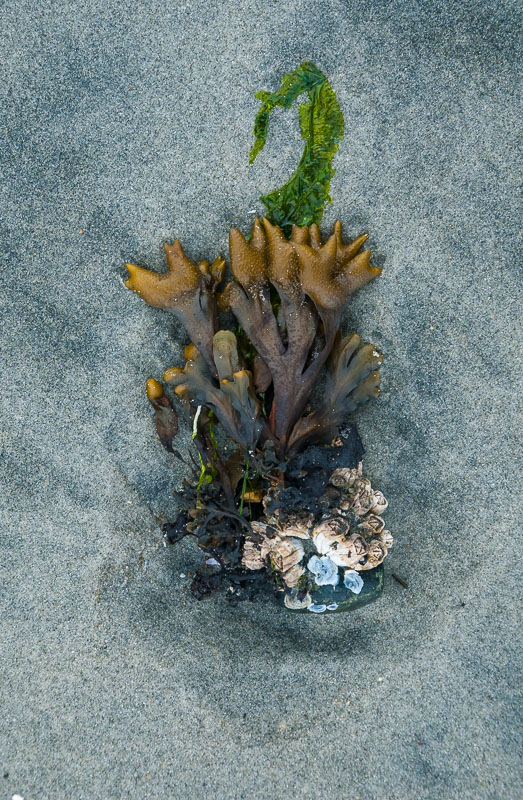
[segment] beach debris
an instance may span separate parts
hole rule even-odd
[[[248,233],[234,227],[229,230],[229,264],[219,255],[213,260],[191,261],[179,240],[164,245],[167,272],[157,272],[129,263],[126,286],[151,306],[170,312],[184,327],[190,340],[184,350],[184,364],[168,367],[161,381],[151,376],[146,383],[146,395],[155,411],[155,429],[164,448],[187,464],[187,475],[175,494],[181,509],[175,521],[163,524],[165,542],[172,544],[191,537],[204,554],[203,564],[192,580],[191,590],[198,599],[220,589],[231,602],[279,597],[286,609],[320,614],[336,612],[367,590],[370,579],[359,575],[379,568],[393,543],[382,516],[389,502],[362,472],[363,446],[351,416],[358,406],[379,395],[382,355],[377,347],[341,330],[342,315],[353,294],[381,275],[381,269],[371,264],[366,234],[345,240],[339,220],[325,237],[319,227],[334,171],[331,164],[343,134],[343,118],[336,96],[322,72],[312,62],[306,62],[284,77],[278,91],[257,93],[261,106],[256,118],[251,163],[266,145],[270,115],[275,107],[289,108],[304,93],[307,99],[299,106],[299,121],[306,147],[297,170],[281,188],[261,197],[267,211],[263,218],[255,217]],[[172,447],[179,428],[174,399],[185,411],[192,434],[183,456]]]

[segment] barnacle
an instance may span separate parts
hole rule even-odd
[[[344,577],[344,585],[348,588],[355,594],[359,594],[363,587],[363,580],[357,572],[353,570],[345,570]]]
[[[283,580],[287,587],[292,588],[298,585],[299,582],[305,573],[305,567],[298,563],[282,574]]]
[[[290,610],[299,611],[307,609],[312,603],[312,598],[308,593],[301,597],[297,589],[292,589],[291,591],[285,594],[284,601],[284,606]]]
[[[362,491],[370,498],[379,497],[382,505],[387,502],[381,492],[373,489],[370,481],[362,475],[361,462],[356,469],[335,469],[330,476],[329,487],[342,485],[342,492],[351,498],[351,519],[338,515],[336,509],[321,514],[321,518],[314,523],[309,514],[294,515],[288,524],[273,527],[266,517],[251,524],[254,532],[262,537],[257,543],[250,535],[246,537],[243,553],[243,565],[250,570],[258,570],[262,565],[269,566],[279,574],[286,587],[285,605],[296,610],[302,608],[299,602],[294,608],[295,595],[288,591],[302,583],[315,598],[315,587],[336,586],[341,583],[354,594],[359,594],[364,583],[356,574],[374,569],[382,563],[393,543],[393,539],[389,531],[385,530],[383,519],[368,509],[362,517],[360,507],[353,504],[354,497],[360,497]],[[297,531],[307,532],[301,541],[295,538],[284,538],[286,533]],[[359,482],[359,488],[354,493],[354,485]],[[355,531],[351,533],[351,522]],[[279,503],[276,495],[274,503]]]

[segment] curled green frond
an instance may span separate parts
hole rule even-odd
[[[304,62],[294,71],[283,76],[280,89],[272,93],[264,91],[255,94],[262,104],[256,118],[254,128],[255,142],[250,154],[251,164],[266,144],[270,114],[275,107],[290,108],[300,95],[307,92],[309,99],[299,106],[299,119],[302,136],[307,142],[298,167],[289,180],[281,188],[260,197],[267,209],[267,217],[272,223],[280,226],[286,235],[290,235],[292,225],[307,226],[321,221],[325,204],[332,201],[329,192],[330,182],[335,172],[332,162],[344,132],[344,119],[334,92],[323,73],[312,62]]]

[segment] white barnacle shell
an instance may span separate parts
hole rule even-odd
[[[352,487],[359,474],[360,474],[357,469],[345,468],[336,468],[330,477],[329,482],[334,486],[344,489]]]
[[[325,612],[327,608],[326,604],[317,604],[311,603],[307,608],[308,611],[315,613],[321,613]]]
[[[293,538],[287,537],[278,540],[270,551],[272,563],[275,569],[280,572],[286,572],[301,561],[304,555],[304,549],[300,540]]]
[[[354,534],[342,542],[338,543],[336,549],[331,549],[328,554],[330,559],[338,566],[349,567],[355,568],[361,559],[367,554],[368,546],[363,537],[358,534]]]
[[[363,580],[357,571],[353,570],[346,570],[344,576],[344,586],[349,589],[352,593],[356,594],[360,594],[364,584]]]
[[[349,531],[349,523],[342,517],[337,516],[325,519],[313,528],[312,535],[314,544],[319,553],[326,554],[331,548],[334,542],[340,542]]]
[[[265,566],[265,563],[260,550],[255,543],[247,539],[244,546],[242,558],[242,563],[245,568],[249,570],[255,570],[260,569]]]
[[[312,603],[312,599],[310,594],[308,592],[302,600],[298,600],[298,592],[295,590],[290,593],[286,593],[284,599],[284,605],[288,608],[292,610],[299,610],[308,608]]]
[[[309,539],[309,532],[312,522],[312,515],[301,518],[295,518],[291,520],[284,526],[279,529],[280,536],[287,536],[305,539]]]
[[[379,542],[388,550],[392,545],[394,540],[391,534],[388,530],[383,530],[376,537]]]
[[[371,533],[377,534],[381,533],[384,529],[385,523],[382,517],[378,516],[374,514],[369,514],[363,518],[362,522],[358,524],[358,528],[360,528],[366,532]]]
[[[298,583],[300,579],[305,572],[305,568],[300,564],[296,564],[287,571],[283,573],[283,579],[285,583],[288,587],[295,587]]]
[[[276,548],[278,544],[282,541],[278,535],[274,535],[271,537],[265,535],[259,546],[262,558],[266,559],[271,552]]]
[[[319,557],[314,555],[308,560],[307,567],[314,576],[314,581],[318,586],[329,585],[337,585],[339,581],[338,567],[330,557],[326,556]]]
[[[366,563],[362,565],[359,564],[355,565],[355,569],[363,571],[371,569],[381,564],[387,554],[387,550],[379,540],[373,539],[369,544]]]
[[[352,487],[354,494],[364,496],[368,495],[369,497],[373,492],[372,486],[369,479],[359,475],[355,481],[353,487]]]
[[[328,553],[331,547],[331,542],[321,533],[314,537],[314,544],[319,554],[324,555]]]
[[[371,510],[373,503],[373,497],[374,493],[370,481],[367,479],[360,477],[355,481],[353,488],[350,491],[351,501],[351,505],[355,515],[358,516],[363,516]]]
[[[255,520],[250,523],[252,530],[256,533],[261,535],[265,535],[267,531],[268,525],[267,523],[261,520]]]
[[[372,498],[372,505],[370,509],[370,513],[377,515],[379,515],[385,511],[388,506],[388,502],[381,491],[374,491]]]

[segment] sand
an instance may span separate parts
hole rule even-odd
[[[518,383],[521,365],[517,326],[519,250],[517,142],[518,4],[509,0],[418,2],[226,0],[222,2],[7,1],[2,6],[0,305],[1,323],[1,644],[0,796],[37,800],[189,799],[262,800],[345,798],[356,800],[509,800],[520,797],[518,703],[520,686],[517,607],[520,593]],[[286,181],[302,153],[296,112],[275,114],[266,150],[248,167],[257,90],[277,88],[280,76],[308,58],[325,70],[347,120],[323,229],[339,217],[348,236],[367,231],[382,277],[357,295],[346,317],[346,330],[355,330],[385,353],[382,398],[355,415],[367,448],[366,471],[391,502],[387,520],[396,542],[387,561],[385,594],[379,602],[354,614],[298,617],[263,604],[231,606],[221,596],[197,603],[189,593],[190,575],[200,560],[191,544],[164,548],[160,526],[177,508],[171,493],[181,480],[180,468],[156,441],[143,381],[181,360],[184,331],[122,287],[125,260],[162,269],[162,243],[179,237],[192,259],[225,255],[230,225],[247,230],[261,195]],[[182,422],[177,446],[188,448],[191,434]],[[392,578],[394,571],[408,583],[407,590]]]

